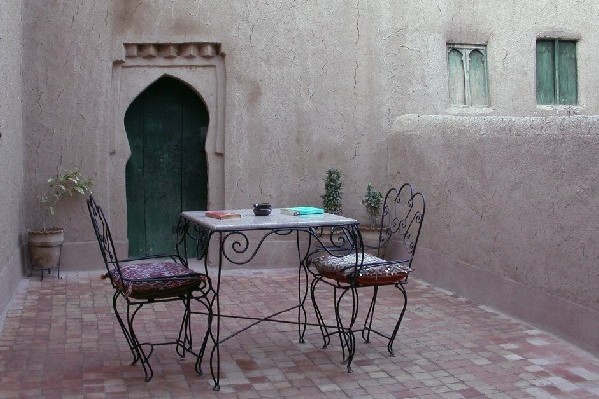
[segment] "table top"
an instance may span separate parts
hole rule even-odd
[[[241,218],[225,219],[218,219],[206,217],[204,211],[185,211],[181,213],[181,216],[196,225],[212,231],[238,231],[255,230],[278,229],[292,229],[316,227],[339,226],[346,226],[360,224],[357,220],[329,213],[310,215],[293,216],[280,213],[280,208],[273,208],[270,216],[255,216],[252,209],[230,210],[225,211],[241,214]]]

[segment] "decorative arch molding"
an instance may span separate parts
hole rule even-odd
[[[113,61],[112,78],[110,115],[108,119],[112,125],[108,139],[107,194],[113,232],[125,252],[127,244],[125,172],[126,165],[131,153],[124,124],[125,112],[136,97],[155,81],[166,75],[180,80],[193,89],[204,102],[209,112],[209,123],[205,147],[208,166],[208,208],[224,208],[224,164],[225,142],[224,118],[225,102],[224,95],[225,83],[224,55],[220,50],[220,44],[211,42],[194,42],[192,43],[124,43],[122,49],[122,58]]]

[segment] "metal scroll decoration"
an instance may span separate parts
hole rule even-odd
[[[393,188],[388,191],[383,206],[381,220],[381,229],[380,242],[381,246],[386,245],[391,239],[395,235],[399,241],[403,243],[402,253],[406,260],[411,259],[414,254],[425,210],[425,201],[423,196],[420,192],[414,193],[412,186],[408,183],[406,183],[399,188]]]
[[[222,255],[226,260],[236,265],[242,265],[252,261],[267,238],[273,235],[282,236],[286,236],[294,232],[296,230],[284,229],[276,229],[272,230],[255,230],[251,233],[258,234],[262,234],[261,238],[257,240],[249,238],[246,232],[241,231],[237,231],[222,233],[220,246]]]
[[[212,233],[209,231],[191,223],[190,221],[183,217],[180,216],[176,230],[176,247],[177,253],[180,258],[182,263],[187,266],[188,264],[188,244],[191,242],[195,243],[196,253],[197,251],[197,259],[202,259],[207,257],[209,241]]]
[[[311,252],[312,255],[318,253],[322,255],[326,253],[333,256],[340,257],[347,255],[351,253],[356,253],[356,248],[361,248],[361,236],[358,227],[353,225],[348,226],[341,226],[326,228],[311,229],[310,234],[312,238],[316,241],[316,245],[313,245]]]

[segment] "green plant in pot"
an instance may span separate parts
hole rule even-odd
[[[54,218],[57,208],[63,201],[64,197],[85,196],[90,193],[93,186],[93,180],[84,174],[76,168],[72,168],[47,179],[45,192],[38,197],[42,213],[42,227],[28,230],[28,243],[31,266],[42,270],[42,279],[43,277],[43,270],[49,270],[55,268],[59,269],[60,261],[61,248],[64,241],[64,228],[53,226],[50,224]]]
[[[324,181],[325,185],[325,192],[321,195],[322,201],[323,210],[328,213],[340,215],[342,210],[342,192],[343,184],[341,180],[341,173],[337,168],[332,168],[327,171]],[[340,231],[335,231],[328,228],[320,228],[320,234],[323,236],[329,236],[331,240]]]
[[[342,189],[343,185],[341,179],[341,174],[339,170],[335,168],[330,168],[327,172],[325,179],[325,191],[323,195],[321,195],[323,207],[326,213],[340,214],[342,209]]]
[[[368,215],[369,226],[377,228],[380,222],[378,219],[381,210],[382,196],[382,192],[375,190],[371,183],[368,183],[367,189],[361,202],[364,206]]]
[[[382,193],[374,188],[371,183],[368,183],[364,196],[361,202],[367,212],[369,225],[361,226],[361,230],[365,246],[365,251],[377,256],[384,257],[384,248],[379,248],[380,228],[380,222],[379,218],[381,211],[382,197],[383,199]]]

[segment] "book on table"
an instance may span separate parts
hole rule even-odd
[[[320,208],[305,206],[299,206],[297,207],[289,207],[280,209],[281,214],[289,215],[294,216],[309,215],[324,214],[324,209]]]
[[[241,218],[241,216],[239,213],[224,211],[206,211],[205,214],[208,217],[218,219],[228,219]]]

